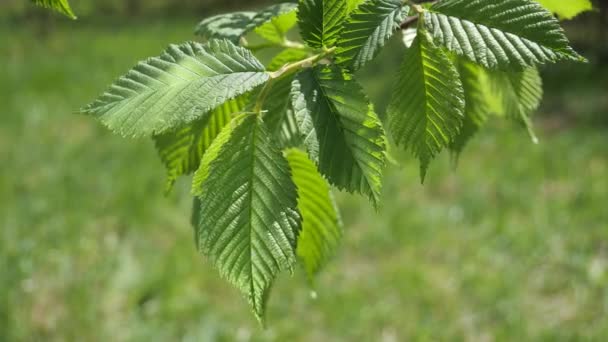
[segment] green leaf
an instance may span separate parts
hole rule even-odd
[[[539,3],[544,7],[550,11],[557,14],[560,18],[565,19],[571,19],[575,17],[581,13],[592,10],[593,6],[590,0],[535,0]]]
[[[35,4],[42,7],[54,9],[58,12],[63,14],[68,17],[72,19],[77,19],[70,6],[67,0],[30,0]]]
[[[498,114],[506,116],[522,124],[527,130],[533,142],[537,143],[538,139],[535,135],[530,117],[539,107],[543,96],[542,79],[536,68],[530,68],[520,72],[505,72],[495,71],[490,73],[490,77],[491,87],[496,97],[500,98],[501,110]]]
[[[286,48],[280,52],[271,60],[267,66],[267,70],[272,71],[276,71],[285,65],[289,63],[296,62],[309,57],[309,52],[305,50],[296,48]]]
[[[403,6],[403,0],[372,0],[364,3],[352,12],[346,21],[340,37],[337,43],[336,58],[336,63],[352,70],[357,70],[376,57],[385,44],[398,29],[400,24],[406,16],[409,9],[409,6]]]
[[[235,12],[233,13],[221,14],[204,19],[198,24],[195,30],[195,34],[209,40],[214,39],[227,39],[234,43],[237,43],[242,35],[244,35],[250,26],[254,17],[256,16],[256,12]]]
[[[342,236],[342,223],[328,183],[319,173],[315,165],[307,156],[305,152],[297,149],[288,149],[286,155],[298,193],[298,207],[302,216],[302,230],[298,239],[297,254],[304,266],[310,279],[312,279],[334,253]]]
[[[110,89],[97,100],[83,109],[82,112],[96,116],[110,129],[124,136],[137,137],[157,135],[174,130],[210,114],[210,111],[227,101],[251,90],[269,79],[269,74],[264,71],[264,67],[248,50],[236,46],[225,40],[213,40],[206,45],[190,42],[177,46],[172,44],[163,55],[141,62],[133,69],[113,84]]]
[[[559,60],[585,61],[571,47],[558,21],[547,11],[538,4],[530,0],[503,0],[498,2],[493,0],[446,0],[433,5],[424,15],[424,24],[432,34],[436,44],[445,46],[450,50],[488,68],[497,69],[520,69]]]
[[[266,301],[271,284],[278,273],[285,270],[291,270],[296,262],[296,242],[300,229],[301,218],[297,208],[297,194],[286,159],[271,140],[269,133],[256,115],[249,114],[234,119],[225,140],[216,139],[212,145],[219,144],[219,152],[212,159],[206,153],[200,168],[209,170],[200,187],[200,220],[198,226],[199,249],[229,282],[238,288],[246,296],[259,320],[263,321]]]
[[[168,193],[179,176],[190,174],[197,170],[200,165],[202,156],[222,129],[231,119],[231,114],[239,112],[244,108],[245,102],[244,95],[220,105],[209,114],[191,124],[174,132],[167,133],[159,136],[154,137],[155,145],[161,159],[167,170],[167,179],[166,192]]]
[[[283,34],[296,23],[295,12],[297,5],[289,3],[284,3],[269,6],[258,12],[237,12],[217,15],[203,20],[196,26],[195,33],[205,39],[227,39],[235,43],[239,42],[240,37],[253,30],[260,30],[259,34],[268,36],[272,42],[276,35]]]
[[[297,5],[290,3],[283,3],[268,7],[267,9],[259,13],[256,16],[253,21],[252,26],[257,34],[269,41],[279,44],[285,41],[287,32],[294,27],[297,21],[296,11]]]
[[[272,135],[278,141],[286,141],[282,138],[290,139],[287,137],[283,137],[283,126],[286,124],[287,116],[291,104],[290,97],[291,85],[296,74],[289,74],[291,75],[286,75],[274,81],[271,86],[272,87],[264,103],[263,110],[264,112],[263,119]]]
[[[314,48],[331,47],[337,40],[340,34],[342,28],[342,24],[347,15],[348,5],[345,0],[300,0],[298,8],[298,21],[302,38],[310,47]]]
[[[336,67],[318,66],[319,67],[305,69],[297,75],[292,87],[292,102],[299,130],[304,138],[303,143],[312,159],[318,163],[319,169],[331,183],[339,188],[352,192],[358,192],[368,196],[376,207],[378,204],[381,187],[382,173],[385,166],[386,141],[381,123],[362,89],[350,74]]]
[[[462,85],[456,68],[444,51],[436,47],[426,31],[420,30],[410,49],[406,50],[403,63],[398,75],[397,83],[388,110],[389,130],[396,144],[410,149],[421,162],[421,177],[423,182],[430,162],[443,148],[449,145],[460,130],[463,123],[464,97]]]
[[[469,141],[477,132],[485,122],[490,111],[487,92],[486,90],[489,85],[485,76],[485,70],[480,66],[462,59],[458,59],[457,66],[464,92],[465,103],[463,127],[448,147],[456,161]]]

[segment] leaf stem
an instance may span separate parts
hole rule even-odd
[[[285,65],[280,69],[274,72],[269,73],[270,79],[264,86],[259,94],[255,104],[254,111],[258,113],[262,111],[263,105],[271,90],[274,84],[275,80],[285,75],[296,71],[304,67],[310,67],[314,65],[319,61],[332,54],[333,54],[336,49],[335,47],[324,49],[324,51],[317,54],[299,61],[291,63]]]

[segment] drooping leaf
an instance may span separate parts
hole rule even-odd
[[[253,19],[256,15],[256,12],[235,12],[233,13],[221,14],[204,19],[198,24],[195,30],[195,34],[209,40],[214,39],[227,39],[234,43],[237,43],[240,37],[245,34],[251,24]]]
[[[30,0],[35,4],[46,8],[50,8],[59,12],[72,19],[77,19],[70,6],[68,0]]]
[[[289,30],[294,27],[297,21],[296,11],[297,5],[290,3],[283,3],[271,6],[261,12],[253,19],[252,26],[257,34],[270,42],[281,43],[286,39],[286,35]]]
[[[435,3],[424,15],[424,24],[432,34],[436,43],[445,46],[450,50],[488,68],[497,69],[520,69],[559,60],[585,61],[571,47],[558,21],[546,10],[531,0],[448,0]]]
[[[527,130],[534,143],[538,142],[538,138],[535,135],[530,117],[539,107],[543,96],[542,79],[536,68],[529,68],[521,72],[506,72],[494,71],[490,73],[490,83],[494,93],[500,101],[500,109],[499,115],[504,115],[522,124]]]
[[[229,282],[237,287],[248,299],[258,319],[263,320],[268,291],[276,275],[281,271],[292,269],[296,261],[296,242],[300,229],[301,218],[297,208],[297,194],[286,159],[270,139],[269,133],[255,114],[237,117],[229,126],[225,138],[215,140],[213,144],[221,151],[212,157],[203,156],[201,168],[208,170],[200,186],[200,220],[198,226],[199,249]]]
[[[372,0],[364,3],[353,11],[345,22],[341,35],[337,42],[336,59],[336,63],[352,70],[358,70],[368,62],[375,58],[388,39],[398,30],[400,24],[407,14],[409,7],[403,5],[403,0]]]
[[[141,63],[113,84],[107,92],[94,102],[82,109],[83,113],[94,115],[112,130],[124,136],[137,137],[157,135],[171,131],[210,114],[210,111],[227,101],[251,90],[269,79],[269,74],[264,71],[264,67],[248,50],[234,45],[227,40],[214,40],[205,45],[191,42],[180,45],[171,45],[161,57],[151,58]]]
[[[421,162],[421,177],[423,182],[430,162],[443,148],[448,146],[461,129],[463,121],[464,96],[461,82],[456,67],[444,51],[436,47],[426,31],[420,30],[410,49],[406,50],[403,63],[398,75],[397,82],[388,110],[388,126],[391,134],[396,144],[410,149]]]
[[[485,122],[490,111],[488,103],[488,97],[486,89],[489,85],[485,76],[485,71],[478,65],[459,58],[457,64],[457,66],[464,92],[465,103],[464,116],[464,122],[462,128],[448,147],[456,160],[470,140]]]
[[[289,163],[299,196],[298,201],[298,207],[302,216],[302,230],[298,239],[297,254],[310,278],[314,276],[333,254],[342,236],[342,223],[329,186],[326,181],[319,173],[315,165],[302,150],[295,149],[286,150],[286,156]]]
[[[298,22],[303,40],[311,47],[315,48],[330,47],[336,42],[340,34],[342,27],[343,20],[346,20],[348,6],[346,0],[300,0],[298,8]]]
[[[292,102],[299,130],[304,138],[303,143],[312,159],[317,162],[321,173],[325,175],[330,182],[339,188],[352,192],[358,192],[368,196],[376,206],[379,202],[382,174],[385,164],[386,141],[383,128],[369,101],[363,91],[350,74],[336,67],[323,66],[305,69],[297,75],[292,87]]]
[[[560,18],[565,19],[571,19],[584,12],[592,10],[593,6],[590,0],[535,0],[538,2],[544,7],[550,11],[557,14]]]
[[[240,111],[244,108],[245,102],[245,96],[240,96],[221,105],[215,109],[209,114],[189,125],[176,131],[154,137],[155,145],[161,159],[167,170],[167,179],[166,192],[169,192],[175,182],[180,176],[190,174],[197,170],[200,165],[202,156],[222,129],[231,119],[231,115]]]

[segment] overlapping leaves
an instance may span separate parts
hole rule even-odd
[[[310,156],[318,165],[320,171],[331,183],[339,188],[367,195],[374,204],[378,205],[382,180],[382,173],[385,166],[385,157],[386,141],[381,123],[361,88],[349,73],[334,67],[318,66],[301,72],[293,83],[292,94],[293,107],[299,130],[304,138],[303,142]]]
[[[404,19],[409,9],[409,6],[403,6],[403,0],[372,0],[364,3],[353,11],[345,23],[340,37],[337,42],[336,63],[347,67],[353,70],[358,70],[375,57],[380,51],[386,42],[398,29],[400,24]]]
[[[194,199],[192,219],[197,246],[226,279],[243,293],[261,321],[270,288],[278,272],[292,269],[298,258],[311,277],[324,265],[335,249],[342,233],[340,218],[329,186],[366,195],[377,207],[386,159],[387,139],[375,109],[352,74],[373,59],[397,30],[403,27],[407,47],[388,109],[388,128],[396,144],[411,150],[420,161],[423,180],[430,161],[446,147],[457,156],[491,113],[513,118],[531,130],[530,114],[538,107],[542,94],[541,80],[536,65],[561,60],[582,60],[569,46],[564,33],[550,13],[531,0],[444,0],[423,6],[413,5],[411,15],[402,0],[300,0],[298,4],[287,3],[270,6],[259,12],[237,12],[202,20],[196,32],[209,42],[172,45],[163,55],[141,62],[82,112],[94,115],[113,131],[130,137],[153,136],[168,173],[168,189],[177,177],[195,172],[192,183]],[[249,50],[235,45],[252,30],[267,41],[258,48],[286,46],[264,67]],[[287,32],[297,23],[305,45],[287,39]]]

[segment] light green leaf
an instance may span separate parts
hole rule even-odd
[[[558,14],[559,17],[563,19],[571,19],[575,17],[581,13],[592,10],[593,6],[590,0],[535,0],[547,9],[552,12]]]
[[[337,40],[340,34],[343,22],[346,18],[348,8],[347,1],[343,0],[300,0],[298,8],[298,22],[302,38],[309,46],[314,48],[331,47]]]
[[[337,42],[336,59],[336,63],[343,67],[347,67],[352,70],[357,70],[376,57],[384,45],[398,29],[400,24],[406,16],[409,9],[409,6],[403,6],[403,0],[372,0],[364,3],[353,11],[350,16],[346,21],[340,37]]]
[[[424,25],[433,36],[436,44],[445,46],[450,50],[488,68],[497,69],[521,69],[541,64],[563,60],[584,61],[584,59],[571,48],[562,28],[554,17],[537,3],[530,0],[446,0],[433,5],[424,15]]]
[[[358,192],[368,196],[376,207],[378,205],[381,187],[382,174],[385,166],[386,141],[381,123],[362,89],[350,74],[336,67],[318,66],[319,67],[305,69],[297,75],[292,87],[292,103],[299,130],[304,138],[303,143],[312,159],[317,163],[321,172],[333,185],[351,192]]]
[[[297,207],[297,194],[286,159],[271,140],[269,133],[256,115],[244,115],[231,122],[227,139],[216,139],[212,145],[220,144],[219,151],[213,158],[204,157],[200,167],[209,170],[200,187],[200,209],[198,229],[199,249],[219,271],[221,275],[242,292],[250,303],[257,318],[263,321],[268,292],[274,279],[279,272],[292,269],[297,260],[296,253],[296,242],[299,234],[301,219]]]
[[[309,53],[307,50],[295,48],[286,48],[280,52],[271,60],[267,66],[267,70],[272,71],[277,71],[282,67],[289,63],[296,62],[309,57]]]
[[[287,32],[294,27],[297,21],[296,11],[297,5],[289,3],[281,3],[267,8],[266,11],[260,12],[253,20],[254,31],[266,40],[279,44],[285,41]]]
[[[342,236],[342,223],[329,186],[326,181],[319,173],[315,165],[307,156],[305,152],[297,149],[288,149],[286,155],[298,193],[298,207],[302,216],[302,230],[298,239],[297,254],[311,280],[334,253]]]
[[[254,17],[256,16],[256,12],[235,12],[233,13],[221,14],[204,19],[198,24],[195,30],[195,34],[209,40],[214,39],[226,39],[237,44],[241,36],[244,35],[250,26]]]
[[[269,79],[269,74],[264,71],[264,67],[248,50],[236,46],[225,40],[214,40],[205,45],[191,42],[180,45],[171,45],[162,56],[143,61],[113,84],[109,90],[93,103],[82,109],[83,113],[94,115],[113,131],[128,137],[137,137],[157,135],[171,131],[210,114],[210,111],[227,101],[251,90]]]
[[[445,52],[434,45],[427,32],[420,30],[410,49],[406,50],[403,63],[398,75],[397,83],[388,110],[388,124],[390,132],[397,145],[409,148],[421,163],[421,177],[423,182],[430,162],[443,148],[449,145],[459,132],[463,124],[464,100],[463,88],[456,68]]]
[[[543,96],[542,79],[536,68],[530,68],[520,72],[506,72],[494,71],[489,74],[491,87],[495,95],[500,101],[500,110],[497,114],[506,116],[522,124],[527,130],[533,142],[537,143],[538,139],[535,135],[530,117],[539,107]]]
[[[176,131],[154,137],[155,145],[161,159],[167,170],[167,177],[166,192],[168,193],[177,179],[183,175],[191,174],[199,168],[202,156],[222,129],[231,119],[231,114],[239,112],[244,108],[245,102],[245,94],[235,99],[226,102],[218,107],[209,114],[187,126]]]
[[[450,144],[449,148],[456,161],[464,148],[470,140],[477,132],[487,119],[490,109],[488,102],[488,95],[486,90],[489,85],[484,69],[478,65],[459,58],[457,62],[457,66],[464,92],[465,103],[463,127]]]
[[[258,12],[236,12],[218,15],[205,19],[198,24],[194,33],[206,39],[227,39],[236,44],[242,36],[251,31],[271,23],[271,26],[261,29],[262,33],[277,34],[276,29],[286,30],[285,32],[295,24],[295,11],[298,5],[289,3],[282,3],[267,7]],[[277,27],[273,28],[272,22],[276,20]],[[270,32],[272,28],[276,31],[274,33]],[[291,25],[291,27],[286,26]]]
[[[35,4],[46,8],[50,8],[55,10],[59,12],[72,19],[77,19],[70,6],[67,0],[30,0]]]

